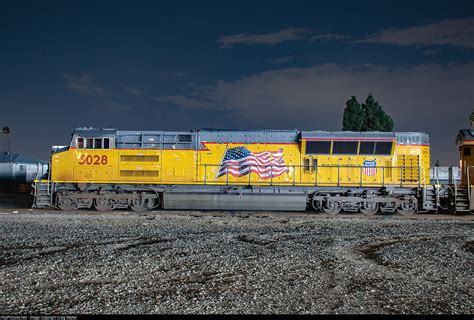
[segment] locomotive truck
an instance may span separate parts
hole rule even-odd
[[[163,131],[124,131],[113,129],[78,128],[73,130],[70,145],[52,150],[48,179],[34,180],[34,208],[54,207],[63,210],[94,208],[100,211],[129,208],[138,212],[153,209],[237,210],[320,211],[330,214],[337,214],[342,211],[372,215],[379,212],[408,215],[420,212],[446,210],[461,212],[470,210],[470,183],[474,158],[470,151],[474,139],[472,130],[461,130],[457,139],[461,154],[462,185],[430,185],[430,140],[428,134],[420,132],[365,132],[278,130],[228,130],[204,129],[185,132]]]

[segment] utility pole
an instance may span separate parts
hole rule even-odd
[[[470,116],[470,128],[473,129],[474,129],[474,109],[473,109]]]
[[[7,139],[8,151],[9,155],[11,153],[9,137],[9,135],[11,131],[9,127],[5,126],[4,128],[3,126],[2,132],[3,130],[3,134],[5,134]]]

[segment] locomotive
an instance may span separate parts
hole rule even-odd
[[[462,181],[461,185],[430,185],[430,140],[428,134],[420,132],[367,132],[276,130],[232,130],[202,129],[183,132],[167,131],[124,131],[113,129],[78,128],[73,131],[69,146],[53,148],[48,179],[34,180],[34,208],[54,207],[63,210],[90,208],[103,211],[124,208],[140,212],[152,209],[243,210],[303,211],[314,210],[330,214],[344,212],[361,212],[369,216],[379,212],[407,215],[429,211],[449,210],[458,212],[470,210],[469,180],[473,171],[468,169],[474,161],[470,151],[474,139],[471,130],[461,130],[457,140],[461,153]]]

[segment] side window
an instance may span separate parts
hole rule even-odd
[[[102,149],[102,139],[100,138],[95,138],[94,141],[94,149]]]
[[[306,144],[306,154],[330,154],[331,145],[331,141],[307,141]]]
[[[375,142],[369,142],[361,141],[360,146],[359,154],[362,155],[373,155],[374,153],[375,146]]]
[[[471,147],[464,147],[463,150],[463,155],[466,156],[471,156]]]
[[[309,170],[310,172],[310,158],[304,158],[304,171],[308,172]]]
[[[110,139],[108,138],[104,138],[103,143],[103,148],[105,149],[109,149],[110,147]]]
[[[77,148],[79,149],[83,149],[84,147],[84,138],[80,138],[82,137],[78,138],[77,139]]]
[[[376,143],[375,154],[378,155],[391,155],[392,146],[392,142],[378,142]]]
[[[358,142],[344,141],[335,141],[333,147],[333,154],[357,154],[357,150]]]
[[[93,140],[95,139],[91,138],[87,138],[86,141],[86,148],[89,149],[93,149]]]
[[[188,143],[192,142],[192,136],[190,135],[178,135],[178,142],[184,142]]]

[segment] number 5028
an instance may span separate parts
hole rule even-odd
[[[79,160],[79,164],[82,165],[86,164],[87,165],[106,165],[108,162],[107,156],[106,155],[102,155],[102,156],[97,155],[91,156],[93,155],[88,155],[82,154]]]

